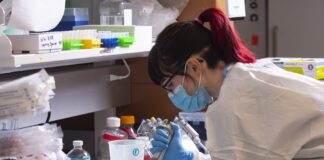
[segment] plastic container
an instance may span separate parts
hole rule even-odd
[[[144,142],[145,146],[144,147],[144,160],[152,160],[153,158],[153,156],[151,152],[150,151],[151,146],[150,143],[149,137],[145,136],[139,136],[141,137],[137,137],[136,140],[140,140]]]
[[[70,160],[89,160],[91,159],[89,153],[82,148],[83,144],[83,141],[79,140],[75,140],[74,142],[73,140],[73,144],[74,148],[66,155],[68,156]]]
[[[108,129],[104,130],[99,138],[98,143],[99,144],[98,148],[97,159],[100,160],[108,160],[110,159],[109,152],[109,146],[108,142],[118,140],[125,140],[128,138],[127,133],[126,133],[119,128],[120,126],[120,118],[114,117],[108,117],[106,122],[107,128]]]
[[[101,40],[99,39],[84,39],[86,40],[82,40],[82,45],[83,43],[82,49],[91,49],[100,48],[101,46]]]
[[[64,15],[61,21],[53,30],[54,31],[63,31],[72,30],[74,26],[87,25],[89,24],[89,13],[88,8],[66,8],[64,14]]]
[[[63,40],[63,50],[78,50],[82,49],[83,45],[82,40]]]
[[[120,37],[118,38],[119,44],[119,46],[124,47],[128,47],[134,43],[134,39],[131,37]]]
[[[122,124],[120,128],[128,134],[129,139],[134,139],[138,136],[137,135],[134,130],[135,118],[134,116],[121,116],[121,124]]]
[[[145,144],[143,141],[139,140],[118,140],[116,141],[110,141],[109,143],[110,149],[109,147],[110,153],[110,160],[143,160],[144,158],[144,152]]]
[[[104,38],[106,39],[101,39],[101,47],[104,48],[114,48],[118,46],[119,44],[118,38]]]
[[[100,16],[100,24],[103,25],[124,25],[124,13],[125,9],[128,9],[129,7],[130,6],[128,1],[126,0],[103,0],[100,4],[100,10],[99,8]]]

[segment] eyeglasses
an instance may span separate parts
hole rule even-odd
[[[169,88],[172,80],[176,75],[180,75],[180,71],[184,68],[185,64],[183,64],[182,66],[181,64],[181,68],[180,66],[176,71],[172,73],[170,77],[166,78],[162,83],[161,87],[168,92],[171,93],[173,92],[173,90]],[[181,75],[185,75],[183,74],[185,73],[181,74]]]
[[[180,74],[180,71],[185,67],[186,63],[185,62],[182,66],[181,64],[181,68],[180,66],[176,71],[172,73],[170,77],[169,77],[163,81],[161,87],[165,90],[170,93],[173,93],[173,89],[170,89],[169,87],[173,78],[177,75],[183,75],[184,75],[185,77],[186,73],[182,73]],[[202,63],[204,60],[198,58],[197,57],[198,61]]]

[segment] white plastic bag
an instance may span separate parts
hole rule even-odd
[[[17,130],[5,131],[0,131],[0,157],[17,157],[18,159],[22,159],[26,160],[38,158],[38,159],[55,160],[58,154],[62,157],[61,151],[63,147],[62,139],[63,135],[61,128],[54,125],[44,124],[46,125],[26,128]]]
[[[155,37],[168,25],[174,22],[176,22],[176,19],[182,11],[187,4],[189,0],[178,0],[174,1],[166,0],[131,0],[130,2],[130,6],[133,10],[133,21],[134,25],[148,25],[153,27],[153,37]]]
[[[55,89],[55,81],[53,77],[48,75],[44,69],[39,72],[19,79],[0,85],[0,120],[9,119],[13,119],[18,118],[24,116],[32,116],[38,113],[48,112],[50,109],[49,101],[54,95],[53,89]]]

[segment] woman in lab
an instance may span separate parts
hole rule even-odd
[[[206,109],[207,146],[212,159],[227,160],[286,160],[296,158],[306,159],[324,157],[324,118],[322,110],[324,106],[324,83],[311,78],[284,71],[276,66],[269,59],[256,60],[252,52],[243,44],[229,20],[220,9],[211,8],[203,12],[196,20],[190,21],[173,23],[164,29],[157,38],[156,43],[150,52],[148,60],[148,72],[153,82],[165,89],[174,105],[184,111],[191,112],[200,111]],[[159,129],[154,136],[152,152],[166,151],[164,160],[198,159],[202,154],[197,152],[187,150],[182,144],[178,125],[172,124],[174,132],[173,137],[169,142],[166,133]]]

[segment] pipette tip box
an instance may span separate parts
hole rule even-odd
[[[129,37],[131,37],[133,40],[135,45],[142,45],[151,44],[153,40],[152,35],[152,26],[128,26],[110,25],[85,25],[83,26],[76,26],[72,29],[77,30],[81,30],[94,29],[98,31],[96,32],[105,31],[109,31],[113,33],[128,33]]]

